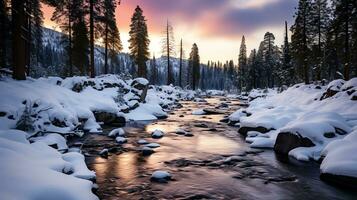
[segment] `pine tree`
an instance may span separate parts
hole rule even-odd
[[[310,55],[311,49],[309,44],[311,44],[311,32],[312,30],[311,25],[313,17],[311,10],[312,5],[311,0],[300,0],[299,2],[298,9],[296,14],[295,23],[291,28],[292,32],[292,46],[294,57],[298,65],[299,66],[303,66],[303,71],[299,73],[303,77],[305,84],[309,84],[310,81],[309,76],[309,70],[308,55]]]
[[[150,41],[148,38],[148,34],[146,22],[142,9],[138,6],[137,6],[133,15],[131,19],[131,22],[129,35],[130,37],[129,41],[130,47],[129,45],[130,53],[131,57],[133,58],[135,63],[138,67],[138,76],[141,77],[145,77],[146,79],[147,73],[146,66],[146,62],[149,58],[149,45]]]
[[[173,29],[172,25],[171,25],[168,20],[167,23],[165,27],[164,34],[162,41],[162,55],[166,57],[167,61],[167,85],[173,84],[175,82],[174,80],[171,61],[171,56],[174,56],[175,52],[175,42],[174,38]]]
[[[4,31],[0,31],[0,68],[4,68],[7,67],[8,55],[7,49],[9,41],[10,41],[10,36],[8,31],[5,31],[9,29],[10,25],[8,13],[7,4],[8,3],[6,0],[2,0],[1,2],[0,0],[0,30],[4,30]]]
[[[27,46],[26,50],[27,52],[27,60],[26,58],[27,66],[27,74],[30,75],[30,71],[31,67],[34,63],[35,61],[36,65],[38,65],[40,60],[40,55],[42,48],[42,27],[44,18],[43,13],[41,9],[41,4],[39,0],[33,0],[29,1],[26,1],[26,12],[28,16],[27,25]]]
[[[338,54],[343,60],[343,67],[344,65],[343,73],[345,80],[349,80],[350,76],[351,56],[351,49],[353,38],[352,40],[353,32],[352,34],[353,26],[356,22],[356,16],[355,18],[357,6],[354,0],[335,0],[333,1],[335,9],[334,15],[334,19],[332,23],[333,28],[336,33],[336,38],[334,39],[338,42],[335,44],[342,44],[337,47]]]
[[[194,43],[192,48],[191,51],[189,61],[189,65],[191,70],[192,78],[192,89],[195,90],[197,89],[200,77],[200,59],[198,47],[196,43]]]
[[[294,71],[291,60],[290,48],[288,36],[288,28],[286,20],[285,23],[285,33],[283,49],[282,60],[282,77],[281,75],[282,84],[289,85],[292,83],[293,83],[294,75]]]
[[[150,63],[151,79],[150,77],[151,81],[151,84],[157,84],[158,82],[158,72],[156,60],[155,55],[154,55]]]
[[[245,41],[245,36],[243,35],[240,48],[239,56],[238,60],[239,70],[239,88],[241,92],[246,85],[247,77],[247,53]]]
[[[108,72],[108,54],[110,54],[111,60],[115,59],[117,53],[118,53],[122,50],[122,46],[120,38],[120,36],[116,23],[115,12],[117,5],[115,0],[104,0],[104,6],[103,12],[104,10],[104,15],[102,19],[102,21],[104,25],[104,29],[102,33],[103,41],[105,46],[104,61],[104,73],[107,74]]]
[[[25,74],[26,66],[26,41],[25,39],[27,35],[26,23],[28,19],[28,15],[26,14],[25,5],[25,1],[19,0],[12,0],[11,2],[12,26],[11,24],[12,30],[12,47],[16,47],[17,48],[12,48],[12,52],[13,60],[12,58],[13,65],[12,63],[13,69],[13,78],[19,80],[25,80],[26,78],[26,72]]]
[[[88,50],[89,44],[88,35],[88,31],[85,20],[85,11],[83,10],[84,6],[84,4],[83,0],[77,0],[79,1],[75,1],[75,3],[73,6],[72,12],[71,12],[73,16],[73,46],[72,50],[73,60],[73,64],[79,71],[81,75],[89,74],[88,73],[87,67],[89,63],[88,56]]]
[[[180,56],[179,71],[179,86],[182,87],[182,81],[183,65],[183,49],[182,40],[181,38],[180,45]]]
[[[62,2],[52,5],[56,8],[51,18],[51,20],[56,22],[56,23],[60,25],[61,31],[66,35],[63,35],[62,39],[62,43],[66,52],[68,60],[66,60],[66,64],[68,65],[68,69],[67,67],[64,72],[65,76],[73,76],[73,70],[74,72],[73,65],[73,30],[74,14],[76,9],[79,9],[75,6],[81,5],[82,4],[78,4],[71,0],[63,0]]]
[[[316,78],[317,80],[321,80],[322,67],[324,66],[324,55],[323,50],[325,49],[326,45],[327,30],[328,30],[330,19],[330,11],[328,7],[328,0],[314,0],[312,3],[312,19],[313,17],[312,26],[312,37],[314,41],[315,51],[313,61],[315,60],[316,66]]]
[[[249,83],[249,84],[247,89],[249,90],[255,88],[257,88],[257,55],[256,49],[253,49],[250,54],[249,56],[248,63],[248,76],[249,76],[248,80],[250,80]]]
[[[99,22],[101,21],[97,20],[100,18],[101,10],[103,5],[101,1],[99,0],[86,0],[86,5],[89,9],[89,39],[90,53],[89,72],[90,77],[94,78],[96,76],[95,63],[94,55],[95,51],[95,36],[99,35],[98,30],[96,29]]]

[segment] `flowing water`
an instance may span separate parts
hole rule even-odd
[[[209,98],[207,103],[182,102],[183,107],[170,113],[169,118],[164,120],[128,123],[124,128],[128,135],[128,143],[121,146],[115,143],[113,139],[105,136],[112,128],[105,129],[104,135],[88,134],[83,140],[83,150],[87,157],[86,161],[90,169],[96,170],[98,187],[97,194],[102,199],[236,199],[357,199],[357,193],[330,186],[319,180],[319,165],[315,163],[303,163],[285,158],[278,158],[272,150],[261,150],[251,149],[237,132],[237,128],[218,122],[224,117],[238,108],[239,101],[216,98]],[[229,104],[229,108],[225,109],[225,114],[216,115],[196,116],[191,114],[194,109],[201,108],[213,107],[224,101]],[[149,156],[142,156],[139,150],[141,146],[136,142],[140,139],[145,139],[151,142],[160,143],[160,147],[155,149],[155,153]],[[172,173],[173,179],[167,183],[160,183],[150,182],[150,176],[156,170],[164,170]],[[160,129],[166,133],[162,139],[152,139],[149,134],[156,129]],[[194,133],[194,137],[187,137],[174,133],[179,128]],[[112,152],[107,159],[99,157],[98,153],[104,148],[109,148]]]

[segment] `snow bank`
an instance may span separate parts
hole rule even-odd
[[[171,86],[163,86],[159,87],[153,86],[146,92],[148,81],[141,78],[130,80],[124,80],[120,77],[116,75],[103,75],[95,78],[81,77],[71,77],[64,79],[58,77],[54,77],[34,79],[29,78],[24,81],[17,81],[10,78],[4,78],[0,80],[0,86],[2,93],[2,97],[0,100],[0,130],[17,129],[35,133],[40,132],[53,132],[68,133],[81,127],[85,130],[92,132],[101,132],[101,127],[99,121],[106,123],[102,120],[124,117],[128,120],[153,120],[167,117],[167,113],[163,111],[163,108],[168,109],[174,107],[180,99],[188,98],[192,95],[192,91],[185,91],[179,88]]]
[[[83,199],[94,200],[98,199],[91,191],[93,183],[90,181],[75,177],[75,173],[70,175],[64,174],[72,171],[79,171],[76,165],[63,159],[59,152],[40,141],[35,142],[31,144],[25,139],[27,134],[21,131],[0,131],[0,175],[2,179],[0,183],[0,190],[1,198],[6,199],[26,199],[30,200],[45,199],[49,199],[60,200],[64,199],[71,200],[81,200]]]
[[[320,167],[322,173],[326,173],[336,175],[340,175],[353,177],[357,178],[357,153],[356,155],[357,149],[357,129],[342,139],[336,140],[328,144],[325,148],[322,153],[325,157]]]
[[[341,139],[346,134],[351,132],[353,126],[357,126],[357,104],[356,100],[357,92],[357,77],[346,82],[342,80],[335,80],[326,86],[297,84],[280,93],[276,93],[276,90],[267,90],[265,97],[262,97],[264,92],[254,90],[248,95],[253,99],[248,108],[242,108],[229,116],[230,121],[238,123],[246,130],[253,130],[258,127],[263,127],[267,130],[271,130],[266,133],[248,133],[246,141],[251,143],[251,147],[262,148],[273,148],[279,134],[291,133],[310,140],[316,146],[310,147],[299,147],[289,152],[289,155],[301,160],[319,159],[323,148],[331,142],[337,139]]]

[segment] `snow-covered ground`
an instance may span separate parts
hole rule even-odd
[[[280,93],[273,90],[265,91],[265,95],[256,89],[249,96],[250,101],[248,108],[241,108],[229,117],[230,121],[240,126],[239,132],[243,134],[247,134],[246,140],[252,147],[259,148],[272,148],[279,153],[285,153],[299,160],[305,161],[312,160],[320,160],[323,151],[326,157],[321,166],[322,171],[326,173],[341,174],[357,177],[356,172],[352,166],[355,162],[354,148],[357,144],[354,136],[357,129],[357,78],[354,78],[349,81],[337,80],[333,81],[326,86],[312,84],[308,85],[302,84],[295,85]]]
[[[69,149],[65,138],[67,134],[74,134],[78,136],[83,136],[84,132],[101,132],[101,125],[106,124],[116,126],[130,120],[153,120],[167,117],[166,111],[179,105],[179,99],[192,100],[196,93],[171,86],[149,86],[147,79],[139,78],[125,81],[116,75],[107,75],[94,78],[82,77],[73,77],[64,79],[56,77],[34,79],[30,78],[24,81],[16,81],[10,78],[4,77],[0,79],[0,87],[2,96],[0,100],[0,176],[2,180],[0,184],[0,199],[24,199],[85,200],[98,199],[92,192],[94,185],[95,173],[87,168],[84,158],[79,149]],[[126,139],[122,136],[126,133],[121,129],[117,129],[109,135],[115,137],[118,143],[123,143]],[[153,143],[149,147],[157,147],[157,144]]]

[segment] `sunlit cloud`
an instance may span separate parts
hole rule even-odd
[[[248,50],[258,47],[260,42],[263,38],[265,32],[269,31],[275,33],[277,40],[277,44],[281,43],[284,30],[284,21],[287,20],[291,24],[293,20],[294,7],[297,5],[297,0],[122,0],[121,5],[117,9],[116,13],[117,21],[121,36],[124,48],[124,52],[128,52],[129,26],[131,17],[136,6],[139,5],[143,10],[147,21],[150,40],[150,51],[157,57],[161,55],[161,44],[162,32],[168,19],[173,26],[177,45],[182,37],[184,48],[188,54],[193,43],[197,43],[200,50],[201,58],[204,63],[208,60],[218,60],[223,61],[231,59],[236,61],[239,51],[240,40],[243,34],[246,36]],[[52,9],[46,8],[46,26],[55,26],[55,23],[49,21]]]

